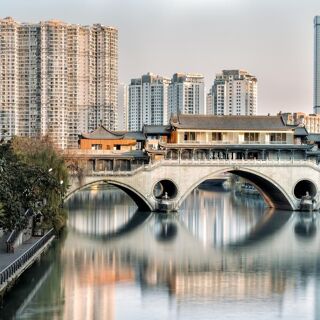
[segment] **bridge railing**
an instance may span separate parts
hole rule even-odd
[[[320,167],[315,160],[308,159],[304,160],[304,159],[299,160],[291,159],[280,160],[274,159],[264,159],[266,160],[260,159],[163,159],[151,165],[147,165],[152,168],[159,165],[159,163],[163,165],[181,165],[185,164],[194,165],[237,165],[256,165],[271,166],[288,165],[292,166],[301,165],[307,165],[312,166],[320,171]]]
[[[12,230],[8,237],[6,241],[7,252],[14,252],[14,248],[17,246],[17,242],[20,235],[24,230],[15,229],[13,230]],[[31,209],[27,209],[24,214],[24,218],[25,217],[30,219],[32,217],[33,213]]]
[[[23,254],[20,256],[0,272],[0,286],[7,281],[21,268],[49,241],[53,236],[54,238],[54,229],[50,229],[47,233],[36,242]]]
[[[308,159],[306,160],[300,159],[302,160],[286,159],[287,160],[267,159],[264,160],[260,159],[163,159],[152,162],[148,164],[143,164],[139,167],[133,170],[129,171],[96,171],[88,172],[87,175],[96,176],[132,176],[136,174],[141,171],[148,171],[153,170],[158,167],[162,165],[171,165],[175,166],[182,165],[202,165],[209,166],[207,165],[218,166],[243,166],[247,165],[254,166],[300,166],[306,165],[311,166],[316,170],[320,170],[320,166],[313,160]]]

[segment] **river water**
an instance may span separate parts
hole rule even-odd
[[[274,211],[265,207],[262,199],[250,197],[244,198],[219,188],[206,185],[193,191],[177,214],[163,215],[137,212],[135,205],[125,193],[117,189],[104,186],[80,191],[67,204],[69,215],[67,230],[40,261],[27,271],[5,299],[0,319],[73,319],[77,320],[114,319],[297,319],[320,319],[320,258],[319,213],[302,215],[298,213]]]

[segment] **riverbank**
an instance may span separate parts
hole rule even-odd
[[[16,249],[14,253],[7,253],[3,244],[1,245],[0,254],[0,301],[6,293],[16,282],[19,278],[42,254],[51,244],[55,237],[54,230],[50,229],[44,236],[40,237],[31,237],[28,241],[21,245]]]

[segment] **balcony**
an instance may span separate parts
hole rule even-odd
[[[241,141],[219,140],[215,141],[197,140],[184,140],[179,144],[183,144],[202,145],[278,145],[291,144],[295,144],[293,143],[289,143],[286,141],[268,141],[268,142],[256,140],[252,141]]]

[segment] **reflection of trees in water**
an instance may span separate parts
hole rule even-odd
[[[183,204],[181,210],[181,219],[193,235],[200,239],[205,243],[209,245],[219,246],[234,242],[246,236],[255,225],[265,214],[265,208],[263,201],[242,203],[243,202],[234,202],[232,193],[223,193],[216,191],[213,192],[195,189]]]

